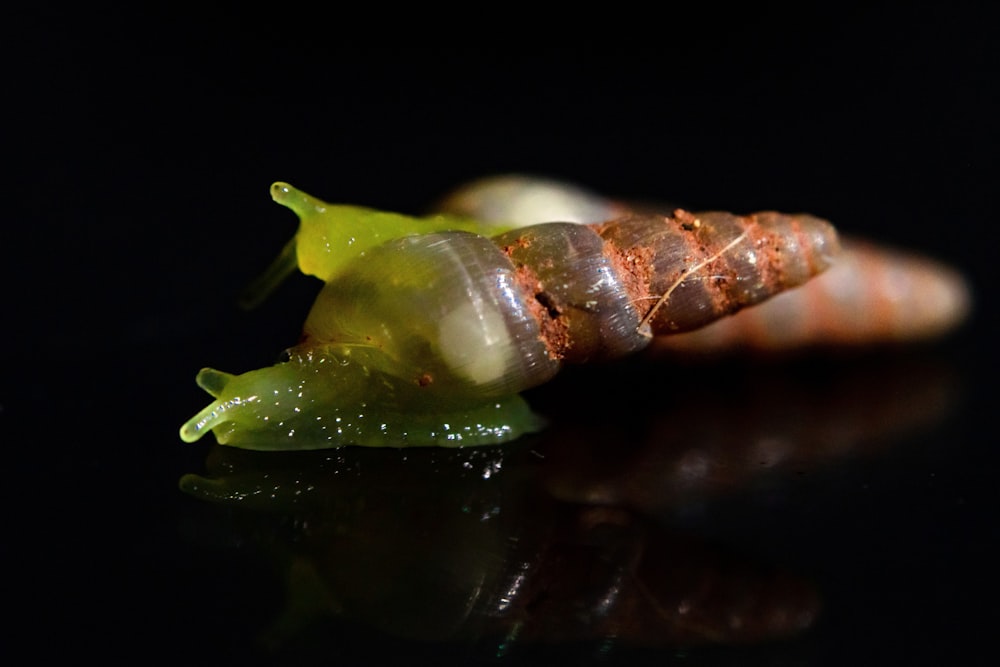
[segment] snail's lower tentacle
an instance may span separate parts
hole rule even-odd
[[[186,422],[180,429],[180,437],[185,442],[195,442],[205,435],[209,431],[213,429],[225,420],[226,406],[224,402],[214,401]]]

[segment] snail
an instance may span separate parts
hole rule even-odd
[[[631,213],[602,223],[547,222],[526,226],[447,215],[421,219],[323,203],[283,182],[272,185],[272,198],[299,214],[300,230],[244,300],[253,304],[295,267],[326,282],[307,317],[301,339],[281,364],[236,375],[205,368],[196,380],[215,400],[181,427],[180,438],[191,443],[213,430],[219,443],[251,449],[316,449],[343,446],[461,446],[505,443],[544,426],[518,393],[548,381],[565,365],[610,360],[640,351],[658,335],[688,332],[803,282],[827,269],[838,249],[837,234],[829,222],[809,215],[762,212],[744,217],[722,212],[692,213],[678,208],[671,215]]]

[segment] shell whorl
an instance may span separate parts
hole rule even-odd
[[[770,212],[739,216],[723,212],[692,213],[679,209],[671,216],[633,216],[594,226],[611,248],[621,269],[631,276],[632,300],[638,304],[644,304],[642,322],[650,324],[655,334],[669,334],[692,330],[800,284],[828,268],[840,247],[834,227],[824,220],[806,214],[792,215]]]

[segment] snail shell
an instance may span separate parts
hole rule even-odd
[[[940,337],[958,328],[970,315],[973,298],[969,283],[959,270],[936,260],[902,249],[892,248],[861,239],[844,239],[843,247],[831,269],[797,289],[787,291],[762,304],[688,333],[656,337],[650,351],[682,354],[732,352],[743,350],[782,351],[811,347],[868,346],[889,343],[907,343]],[[663,210],[663,205],[625,205],[560,180],[513,174],[486,177],[460,187],[441,200],[439,209],[449,215],[459,215],[494,222],[534,222],[543,216],[589,223],[620,216],[634,209]]]
[[[723,213],[692,214],[678,210],[673,217],[635,216],[597,226],[546,222],[488,238],[466,232],[443,232],[402,237],[373,249],[324,286],[305,322],[303,341],[292,351],[297,357],[342,347],[369,347],[382,352],[377,369],[457,401],[507,396],[551,380],[563,364],[621,357],[648,346],[654,334],[691,330],[802,282],[827,267],[837,244],[833,227],[818,218],[767,213],[743,218]]]
[[[490,237],[467,231],[412,233],[367,246],[330,275],[306,319],[302,341],[290,350],[287,363],[236,376],[203,369],[197,382],[218,399],[182,427],[181,438],[193,442],[212,429],[221,443],[260,449],[307,449],[353,444],[389,446],[491,444],[511,439],[542,425],[516,393],[550,380],[564,364],[621,357],[646,347],[655,334],[692,330],[795,285],[826,269],[839,245],[832,225],[815,217],[767,212],[744,217],[718,212],[693,214],[679,209],[671,215],[634,215],[600,224],[546,223],[510,230]]]

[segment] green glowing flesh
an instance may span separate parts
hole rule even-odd
[[[407,446],[454,446],[498,444],[541,429],[541,421],[517,394],[486,402],[471,402],[452,390],[440,391],[432,384],[426,386],[371,370],[370,350],[355,350],[339,355],[308,355],[277,365],[234,376],[206,368],[199,373],[198,383],[217,399],[180,428],[183,441],[195,442],[211,429],[221,444],[257,450],[298,450],[327,448],[349,445],[402,447]]]
[[[272,199],[293,211],[300,219],[299,229],[264,273],[251,283],[240,298],[242,306],[250,308],[258,305],[290,274],[297,268],[304,273],[327,281],[337,274],[345,265],[370,249],[386,241],[404,236],[440,231],[467,231],[489,236],[511,229],[514,225],[498,222],[485,222],[455,215],[436,215],[425,217],[415,217],[356,206],[330,204],[309,195],[284,182],[276,182],[271,187]]]
[[[309,342],[298,347],[289,362],[235,376],[206,368],[197,377],[198,384],[216,399],[181,428],[181,439],[192,443],[211,430],[220,443],[250,449],[275,450],[315,449],[351,445],[402,447],[418,445],[458,446],[502,443],[539,429],[542,422],[514,392],[476,386],[475,380],[500,373],[492,368],[507,349],[491,350],[492,357],[462,346],[462,339],[481,329],[499,329],[492,321],[462,328],[449,325],[447,305],[426,300],[442,292],[435,285],[460,281],[461,274],[443,274],[437,256],[416,265],[401,265],[406,256],[374,251],[389,241],[441,231],[466,231],[489,237],[512,226],[445,215],[417,218],[360,207],[328,204],[279,181],[271,186],[272,199],[292,210],[300,219],[300,228],[269,267],[244,293],[240,302],[249,308],[260,302],[296,269],[324,280],[337,293],[319,299],[305,326]],[[353,275],[360,273],[362,279],[338,280],[352,266]],[[454,375],[452,367],[464,368],[464,374]],[[426,320],[423,329],[414,323]]]

